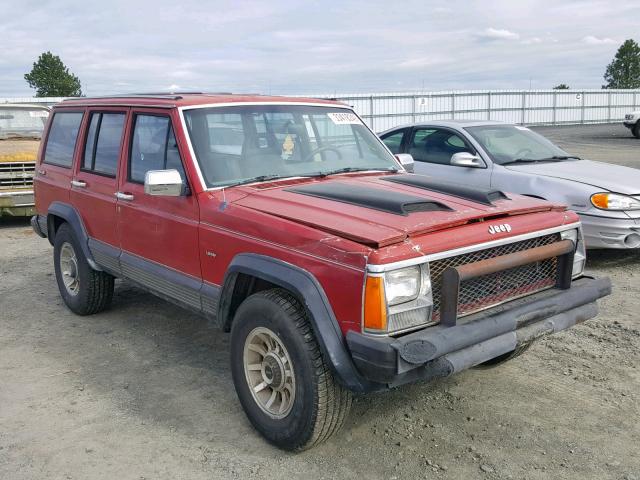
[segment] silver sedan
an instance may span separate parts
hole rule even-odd
[[[485,121],[439,121],[430,123],[401,126],[378,134],[394,154],[406,153],[413,155],[415,172],[450,182],[487,189],[495,189],[532,196],[567,205],[581,216],[587,248],[640,248],[640,170],[627,167],[581,159],[564,151],[542,136],[523,126]]]

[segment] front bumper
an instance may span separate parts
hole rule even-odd
[[[601,248],[612,248],[619,249],[640,248],[640,222],[630,218],[615,218],[594,216],[580,215],[585,243],[588,249]]]
[[[373,382],[391,387],[418,380],[427,380],[451,375],[509,352],[540,337],[561,331],[597,315],[596,300],[611,293],[611,281],[607,278],[597,278],[583,277],[574,281],[568,290],[551,289],[500,305],[464,318],[454,326],[439,325],[397,338],[375,337],[351,331],[347,333],[347,343],[354,362],[361,375]]]
[[[0,216],[30,216],[35,213],[34,198],[34,192],[31,190],[17,190],[12,191],[0,191]]]

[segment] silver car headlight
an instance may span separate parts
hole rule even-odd
[[[616,211],[635,210],[640,210],[640,200],[630,196],[620,194],[605,192],[593,194],[590,198],[592,205],[599,209]]]
[[[572,272],[572,277],[575,278],[583,273],[586,262],[586,251],[581,227],[576,229],[566,230],[561,232],[561,238],[572,240],[576,246],[576,249],[574,253],[574,258]]]
[[[364,330],[370,333],[387,334],[392,334],[418,328],[430,324],[433,304],[430,275],[427,263],[376,274],[369,274],[366,280],[364,297],[363,320]]]

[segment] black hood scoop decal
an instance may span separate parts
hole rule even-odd
[[[414,212],[443,211],[452,211],[453,209],[439,201],[395,191],[356,185],[335,182],[322,183],[284,189],[285,191],[354,205],[404,216]]]
[[[449,195],[483,204],[489,206],[495,206],[493,202],[497,200],[511,200],[504,192],[497,190],[487,190],[469,187],[463,185],[433,180],[427,177],[419,175],[399,175],[381,178],[381,180],[392,182]]]

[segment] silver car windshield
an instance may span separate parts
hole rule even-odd
[[[44,126],[48,116],[48,110],[44,108],[6,107],[0,106],[0,140],[15,138],[33,138],[40,139],[44,130]]]
[[[559,161],[577,158],[564,151],[542,136],[525,127],[513,125],[490,125],[464,128],[474,139],[478,141],[494,162],[498,164],[505,164],[518,162]]]
[[[271,179],[301,176],[320,176],[350,171],[383,170],[399,170],[399,165],[377,137],[367,128],[353,112],[343,108],[294,105],[242,105],[238,106],[186,109],[184,116],[191,142],[207,187],[218,187]]]

